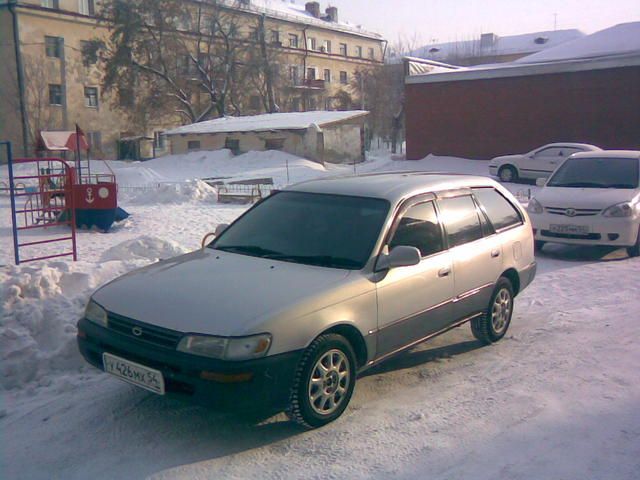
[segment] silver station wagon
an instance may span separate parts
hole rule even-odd
[[[308,427],[319,427],[337,418],[348,407],[358,373],[421,342],[468,322],[475,337],[486,344],[503,338],[513,315],[514,297],[530,284],[536,273],[532,227],[525,211],[507,190],[488,178],[446,174],[396,173],[312,181],[292,186],[261,201],[230,225],[218,227],[215,238],[198,251],[159,262],[116,279],[94,293],[78,326],[79,351],[92,365],[157,394],[168,394],[218,407],[256,408],[261,404],[287,411],[291,418]]]

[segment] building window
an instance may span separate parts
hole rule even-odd
[[[94,108],[98,108],[98,89],[95,87],[84,87],[84,91],[85,105],[87,107]]]
[[[274,138],[270,139],[266,139],[265,142],[265,149],[268,150],[281,150],[284,148],[285,138]]]
[[[46,8],[55,9],[59,9],[59,0],[41,0],[41,6]]]
[[[298,35],[294,34],[289,34],[289,47],[294,48],[298,48]]]
[[[271,30],[271,43],[276,45],[281,46],[280,36],[280,32],[277,30]]]
[[[331,70],[329,69],[324,69],[324,81],[328,83],[332,82],[331,81]]]
[[[154,141],[153,145],[155,149],[160,150],[164,150],[166,147],[166,136],[163,131],[155,131],[154,134]]]
[[[88,141],[90,149],[96,151],[102,151],[101,132],[97,131],[93,131],[95,132],[87,132]]]
[[[201,148],[201,143],[199,140],[195,140],[193,141],[188,141],[187,144],[187,148],[189,151],[200,150]]]
[[[79,12],[80,14],[93,16],[95,13],[95,4],[94,0],[78,0],[79,6]]]
[[[63,40],[61,37],[45,36],[45,52],[47,57],[58,58],[62,58],[62,48]]]
[[[323,49],[324,52],[329,54],[332,53],[332,46],[331,41],[327,40],[324,41]]]
[[[298,67],[296,66],[290,66],[289,69],[289,78],[293,86],[298,85],[299,81],[299,74]]]
[[[340,55],[345,56],[347,56],[348,55],[347,44],[345,43],[340,43]]]
[[[254,28],[249,31],[249,33],[248,38],[251,40],[256,42],[259,41],[259,30],[256,28]]]
[[[329,97],[325,98],[325,109],[326,111],[330,111],[333,110],[333,99],[332,97]]]
[[[62,105],[63,103],[62,86],[58,84],[49,84],[49,105]]]
[[[291,110],[294,112],[299,112],[300,110],[300,97],[296,97],[292,98],[292,103]]]
[[[315,97],[309,97],[308,102],[308,109],[309,111],[313,111],[317,110],[317,101]]]
[[[348,76],[346,71],[341,71],[340,74],[340,83],[344,85],[348,84]]]
[[[307,48],[308,50],[315,51],[317,46],[316,38],[310,37],[308,38],[307,39]]]
[[[361,58],[363,57],[363,47],[361,46],[356,46],[355,53],[356,51],[356,57]]]
[[[238,154],[240,151],[240,140],[227,137],[225,140],[225,148],[231,150],[234,154]]]
[[[307,70],[307,74],[306,78],[309,80],[314,80],[318,77],[316,77],[316,73],[317,71],[315,67],[308,67]]]
[[[370,48],[369,47],[368,52],[369,59],[375,59],[375,55],[374,48]]]
[[[98,59],[98,54],[97,50],[94,46],[93,42],[87,41],[80,41],[80,47],[82,55],[82,61],[84,66],[88,67],[97,63]]]
[[[252,95],[249,99],[249,108],[252,110],[260,110],[261,106],[261,101],[260,97],[256,95]]]

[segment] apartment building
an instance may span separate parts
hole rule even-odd
[[[101,91],[102,73],[98,62],[82,54],[85,43],[97,38],[107,40],[109,33],[108,24],[100,20],[98,0],[0,0],[0,58],[4,59],[0,73],[0,140],[11,139],[18,154],[32,154],[39,130],[72,130],[77,122],[88,135],[94,154],[107,158],[142,158],[165,154],[170,149],[162,132],[187,122],[178,115],[139,115],[114,101],[114,97]],[[277,94],[280,111],[334,110],[351,108],[348,100],[353,94],[351,86],[358,71],[383,63],[387,44],[381,36],[339,19],[337,7],[327,7],[323,12],[318,1],[299,5],[287,0],[210,0],[202,1],[184,0],[185,11],[196,8],[217,8],[237,17],[242,39],[250,48],[258,48],[255,32],[256,18],[263,17],[269,49],[277,51],[278,69],[282,77]],[[265,112],[260,96],[248,94],[241,114],[255,114]],[[189,22],[183,25],[185,35],[191,34]]]

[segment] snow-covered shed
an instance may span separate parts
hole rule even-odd
[[[343,163],[360,162],[364,156],[364,121],[368,111],[318,111],[264,114],[255,116],[225,117],[180,127],[166,132],[171,144],[172,154],[178,154],[200,150],[217,150],[227,148],[237,153],[250,151],[279,150],[320,162]]]
[[[405,89],[406,102],[407,154],[408,159],[420,159],[431,153],[472,158],[489,158],[504,154],[525,152],[543,144],[560,141],[590,143],[605,148],[640,149],[640,21],[615,26],[508,63],[487,65],[407,77]]]

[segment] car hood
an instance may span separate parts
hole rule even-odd
[[[572,208],[603,209],[618,203],[630,201],[639,195],[639,190],[623,189],[576,188],[550,187],[544,187],[534,198],[545,207]]]
[[[512,154],[514,155],[509,155],[499,156],[494,158],[490,160],[489,164],[490,166],[494,166],[507,162],[512,161],[516,161],[522,158],[523,154]]]
[[[265,259],[207,249],[160,262],[129,273],[100,288],[91,298],[108,311],[143,322],[186,333],[200,333],[225,336],[237,336],[256,332],[246,331],[253,326],[260,325],[259,319],[267,318],[315,296],[323,290],[339,287],[353,272],[345,270],[318,267]]]

